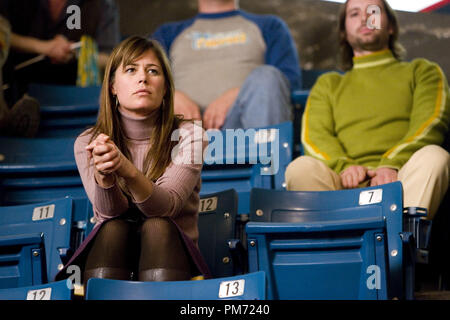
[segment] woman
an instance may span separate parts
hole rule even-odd
[[[84,265],[84,282],[93,277],[147,281],[163,281],[186,280],[198,275],[210,276],[208,270],[198,250],[197,242],[198,234],[197,222],[202,161],[201,155],[207,141],[203,139],[204,131],[199,127],[174,115],[173,106],[173,82],[168,60],[157,42],[139,37],[130,37],[113,50],[107,65],[102,88],[99,115],[96,125],[79,136],[75,143],[75,158],[85,190],[93,206],[97,225],[68,264]],[[172,141],[175,133],[179,133],[178,141]],[[65,274],[64,268],[59,275]]]

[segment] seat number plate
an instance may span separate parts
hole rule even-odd
[[[51,296],[51,288],[43,288],[41,289],[28,291],[26,300],[50,300]]]
[[[359,205],[367,205],[379,203],[382,201],[382,189],[373,189],[375,190],[370,190],[361,192],[360,194],[359,201]]]
[[[245,282],[244,278],[239,280],[221,282],[219,290],[219,298],[226,298],[240,296],[244,294]]]

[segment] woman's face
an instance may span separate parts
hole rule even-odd
[[[116,70],[111,90],[114,95],[117,95],[122,111],[131,116],[146,116],[160,107],[166,90],[165,85],[165,78],[161,64],[153,50],[148,50],[135,61],[128,65],[121,64]]]

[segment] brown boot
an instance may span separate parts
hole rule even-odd
[[[150,269],[139,271],[139,281],[177,281],[188,280],[191,278],[189,272],[182,270],[174,269],[157,268],[153,269]]]
[[[12,109],[10,110],[8,128],[8,134],[15,136],[21,136],[30,138],[35,136],[38,130],[40,121],[40,107],[39,102],[35,99],[25,94],[20,100],[16,102]]]

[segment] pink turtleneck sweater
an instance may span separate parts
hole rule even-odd
[[[189,122],[183,122],[179,129],[180,135],[173,138],[179,141],[172,153],[172,161],[163,174],[153,185],[153,191],[146,200],[134,203],[141,212],[148,217],[157,216],[171,217],[192,240],[197,244],[198,240],[198,229],[197,222],[198,218],[199,194],[201,183],[202,155],[204,149],[207,145],[207,141],[204,137],[204,132],[202,128]],[[98,225],[107,219],[119,216],[127,211],[129,204],[127,198],[116,184],[106,189],[98,185],[94,177],[93,161],[88,161],[88,154],[85,148],[89,143],[91,136],[84,131],[76,140],[74,146],[75,158],[84,188],[93,206]],[[125,115],[121,112],[121,122],[126,136],[129,140],[128,147],[132,156],[132,161],[138,170],[142,171],[144,159],[150,145],[149,140],[152,133],[152,117],[140,118],[135,118]]]

